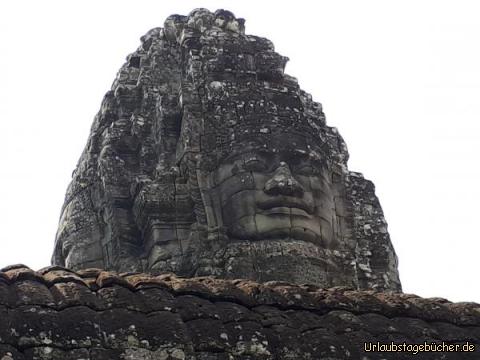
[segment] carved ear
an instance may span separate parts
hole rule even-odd
[[[175,205],[175,183],[160,183],[152,181],[151,182],[144,184],[138,192],[134,200],[133,213],[138,227],[144,234],[150,222],[155,220],[172,222],[175,221],[175,216],[176,212]]]
[[[172,266],[176,262],[171,259],[180,258],[188,245],[189,229],[196,220],[194,212],[194,204],[192,200],[185,180],[172,171],[168,171],[154,180],[143,181],[136,189],[133,207],[133,213],[136,223],[142,234],[144,255],[149,269],[156,268],[160,270],[168,269],[173,272]]]

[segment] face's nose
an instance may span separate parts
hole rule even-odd
[[[294,178],[292,174],[288,165],[284,162],[280,162],[279,167],[275,171],[273,175],[266,183],[263,191],[269,195],[282,195],[302,197],[305,191],[301,184]]]

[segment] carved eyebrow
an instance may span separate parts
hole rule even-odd
[[[323,162],[324,161],[324,157],[320,156],[321,155],[316,152],[311,150],[308,153],[307,151],[307,156],[311,159],[317,161]]]
[[[318,154],[311,152],[294,152],[293,157],[294,162],[297,163],[298,166],[308,164],[316,168],[320,168],[324,166],[325,166],[325,160],[318,155]]]
[[[256,153],[250,152],[248,153],[244,153],[244,155],[243,157],[245,161],[254,160],[260,160],[265,161],[266,159],[266,154],[262,154],[261,152]]]
[[[228,162],[234,162],[238,160],[240,160],[244,163],[249,157],[251,158],[256,157],[261,159],[259,160],[266,160],[265,152],[263,151],[245,150],[247,151],[240,152],[236,152],[231,154],[226,157],[225,157],[223,161]]]
[[[254,158],[258,158],[262,160],[264,160],[269,157],[270,153],[269,152],[262,149],[255,150],[247,149],[247,150],[233,154],[228,158],[231,159],[243,159],[244,161],[250,159]]]
[[[280,152],[280,158],[288,157],[289,158],[293,158],[296,160],[308,160],[312,159],[307,151],[305,151],[298,149],[289,149],[281,151]]]
[[[320,160],[323,158],[318,153],[309,149],[308,150],[298,149],[293,149],[293,153],[297,154],[295,155],[303,156],[306,158],[312,158]]]

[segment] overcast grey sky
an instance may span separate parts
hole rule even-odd
[[[349,169],[362,172],[374,182],[388,222],[390,234],[400,261],[400,274],[405,292],[442,297],[455,301],[480,301],[480,282],[478,278],[480,239],[477,226],[480,213],[480,97],[479,2],[462,0],[440,1],[333,0],[329,1],[185,1],[110,0],[96,1],[19,1],[0,3],[0,183],[0,266],[22,262],[37,270],[49,264],[61,205],[72,172],[85,145],[93,118],[125,57],[139,46],[139,38],[151,28],[161,26],[168,15],[175,13],[186,14],[196,7],[225,8],[246,19],[246,32],[272,39],[278,52],[290,58],[286,72],[298,78],[301,86],[323,104],[328,124],[337,127],[347,142],[350,153]]]

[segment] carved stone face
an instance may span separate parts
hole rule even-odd
[[[244,240],[287,239],[301,240],[313,243],[324,248],[335,247],[334,225],[335,221],[335,209],[331,175],[324,162],[317,156],[302,150],[284,149],[256,149],[237,153],[227,158],[211,175],[211,181],[214,185],[213,191],[221,205],[221,218],[229,238]]]

